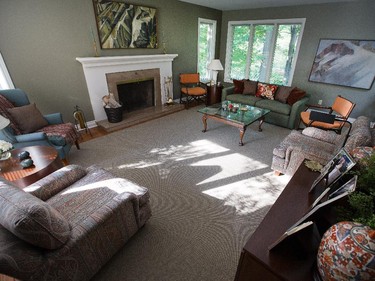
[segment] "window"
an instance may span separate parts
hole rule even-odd
[[[212,20],[199,18],[198,21],[198,53],[197,72],[199,72],[201,80],[206,81],[211,80],[211,71],[208,70],[207,67],[211,60],[215,58],[215,49],[216,27],[216,21]]]
[[[1,53],[0,54],[0,89],[14,89],[14,86],[11,78],[9,74]]]
[[[291,85],[296,61],[304,27],[305,19],[286,19],[282,20],[252,21],[228,22],[227,50],[226,55],[225,74],[225,82],[231,82],[232,79],[247,79],[284,85]]]

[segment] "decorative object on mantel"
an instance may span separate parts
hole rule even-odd
[[[375,230],[356,222],[344,221],[331,226],[324,234],[318,250],[317,261],[317,266],[321,276],[324,281],[339,280],[375,280]]]
[[[93,0],[97,26],[102,50],[103,49],[124,48],[157,48],[156,14],[156,9],[137,5],[130,4],[118,1],[109,1]]]
[[[313,171],[315,171],[320,172],[323,167],[319,162],[312,160],[305,160],[304,164],[305,164],[306,167]]]
[[[370,89],[373,83],[375,75],[375,70],[374,66],[375,62],[375,40],[348,40],[326,39],[321,39],[319,43],[311,71],[309,81],[365,89]]]
[[[107,116],[108,121],[111,123],[117,123],[122,121],[123,109],[121,104],[115,100],[113,93],[108,93],[110,94],[102,97],[103,105],[105,111]]]

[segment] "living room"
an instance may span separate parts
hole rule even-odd
[[[171,115],[150,124],[145,123],[140,131],[136,126],[124,130],[125,137],[116,133],[107,135],[104,143],[99,138],[81,145],[81,150],[71,148],[69,163],[87,166],[95,164],[147,187],[157,184],[159,189],[151,191],[153,217],[116,258],[93,280],[233,280],[242,247],[289,180],[288,176],[275,177],[270,168],[272,151],[291,130],[264,123],[263,132],[248,131],[243,148],[237,145],[238,132],[234,129],[232,135],[225,133],[228,128],[209,124],[213,128],[211,136],[209,129],[200,140],[202,126],[201,117],[194,107],[175,116]],[[215,9],[174,0],[135,0],[130,3],[156,8],[157,20],[158,42],[164,42],[167,54],[178,54],[173,61],[173,97],[176,101],[180,97],[179,73],[197,72],[197,42],[198,18],[217,20],[215,57],[225,66],[228,21],[302,18],[306,19],[303,35],[295,68],[292,85],[303,89],[311,95],[309,103],[316,103],[320,100],[326,105],[331,105],[338,94],[356,103],[351,117],[367,116],[371,121],[375,120],[375,90],[373,86],[368,90],[310,82],[309,77],[319,41],[323,38],[373,40],[375,2],[370,0],[324,1],[320,4],[257,7],[247,6],[226,10]],[[0,50],[15,87],[25,91],[43,114],[61,112],[65,121],[74,122],[73,112],[77,104],[82,109],[88,122],[93,125],[95,119],[82,66],[75,58],[80,57],[95,57],[94,41],[99,42],[92,0],[76,1],[11,1],[5,0],[0,2],[0,36],[5,39],[0,41]],[[98,44],[97,52],[100,57],[147,55],[163,54],[162,45],[155,49],[101,49]],[[187,181],[208,197],[204,198],[178,188],[186,198],[174,203],[167,193],[175,186],[185,186]],[[257,186],[252,195],[243,190],[237,194],[224,189],[224,185],[233,191],[244,182],[249,186]],[[167,236],[153,250],[149,249],[154,233]],[[239,223],[215,224],[216,214],[224,221],[236,221]],[[179,258],[180,252],[194,253],[184,262]],[[179,205],[198,210],[180,214]],[[122,259],[143,259],[140,269],[136,261],[122,263]],[[215,258],[208,260],[205,252],[212,248],[220,249],[211,253]],[[195,228],[188,229],[184,221],[196,220]],[[199,227],[206,224],[210,226],[205,234]],[[197,204],[207,207],[207,216],[203,218],[204,211]],[[224,72],[220,70],[218,80],[223,82]],[[248,202],[236,197],[242,192]],[[153,260],[147,259],[148,251],[152,252]],[[237,233],[237,239],[229,239],[232,233]],[[170,186],[164,190],[159,181]],[[265,192],[269,186],[275,190],[269,193]],[[192,117],[192,112],[197,113],[193,120],[185,120]],[[218,135],[226,135],[220,140],[214,139]],[[174,227],[185,233],[171,231]],[[205,175],[199,169],[206,166]],[[163,120],[162,127],[157,127],[159,121]],[[207,159],[206,155],[219,156]],[[147,142],[152,137],[155,144]],[[240,168],[231,167],[236,162]],[[222,246],[227,240],[231,245]],[[203,240],[201,244],[189,244]],[[268,145],[261,145],[266,139]],[[177,219],[169,221],[168,216]],[[184,171],[184,164],[189,168]],[[224,83],[225,88],[231,84]],[[246,168],[252,166],[251,172]],[[143,244],[148,247],[140,249]]]

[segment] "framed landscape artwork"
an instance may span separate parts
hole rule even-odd
[[[309,79],[309,81],[345,86],[364,89],[371,89],[375,76],[375,40],[348,40],[326,39],[321,39],[316,53]]]
[[[119,0],[115,1],[99,0],[93,0],[97,26],[101,48],[106,49],[135,48],[157,48],[156,14],[156,9],[142,6],[125,3],[124,1]]]

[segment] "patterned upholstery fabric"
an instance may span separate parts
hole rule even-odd
[[[44,132],[47,136],[48,138],[53,144],[61,146],[65,145],[66,143],[70,144],[74,144],[76,140],[77,140],[79,136],[73,124],[71,123],[61,123],[63,124],[49,125],[37,131],[42,132]]]
[[[331,131],[326,131],[319,129],[310,127],[303,130],[302,132],[293,130],[279,145],[274,148],[273,155],[273,159],[271,167],[274,170],[284,174],[293,175],[304,159],[314,160],[324,165],[326,165],[342,147],[346,137],[345,132],[339,135]],[[368,146],[373,142],[369,119],[365,116],[361,116],[354,120],[350,134],[344,146],[348,152],[359,146]]]
[[[110,173],[98,167],[94,166],[84,169],[78,166],[71,165],[53,173],[29,187],[32,193],[45,199],[47,204],[58,211],[70,223],[71,231],[69,239],[61,248],[54,250],[43,250],[19,239],[0,227],[0,245],[1,253],[0,260],[0,272],[24,280],[89,280],[145,223],[151,216],[148,190],[125,179],[115,177]],[[54,191],[50,192],[44,188],[44,183]],[[54,179],[59,183],[53,184]],[[5,255],[10,258],[1,258]]]
[[[14,106],[7,98],[2,95],[0,95],[0,114],[4,117],[10,120],[10,126],[13,130],[15,134],[21,134],[21,133],[15,122],[12,117],[7,110],[9,108],[14,108]]]
[[[70,226],[66,219],[50,205],[14,186],[5,182],[1,181],[0,192],[0,203],[1,207],[0,212],[0,222],[7,230],[11,232],[19,238],[34,245],[48,249],[55,249],[63,245],[68,240],[70,233]]]

